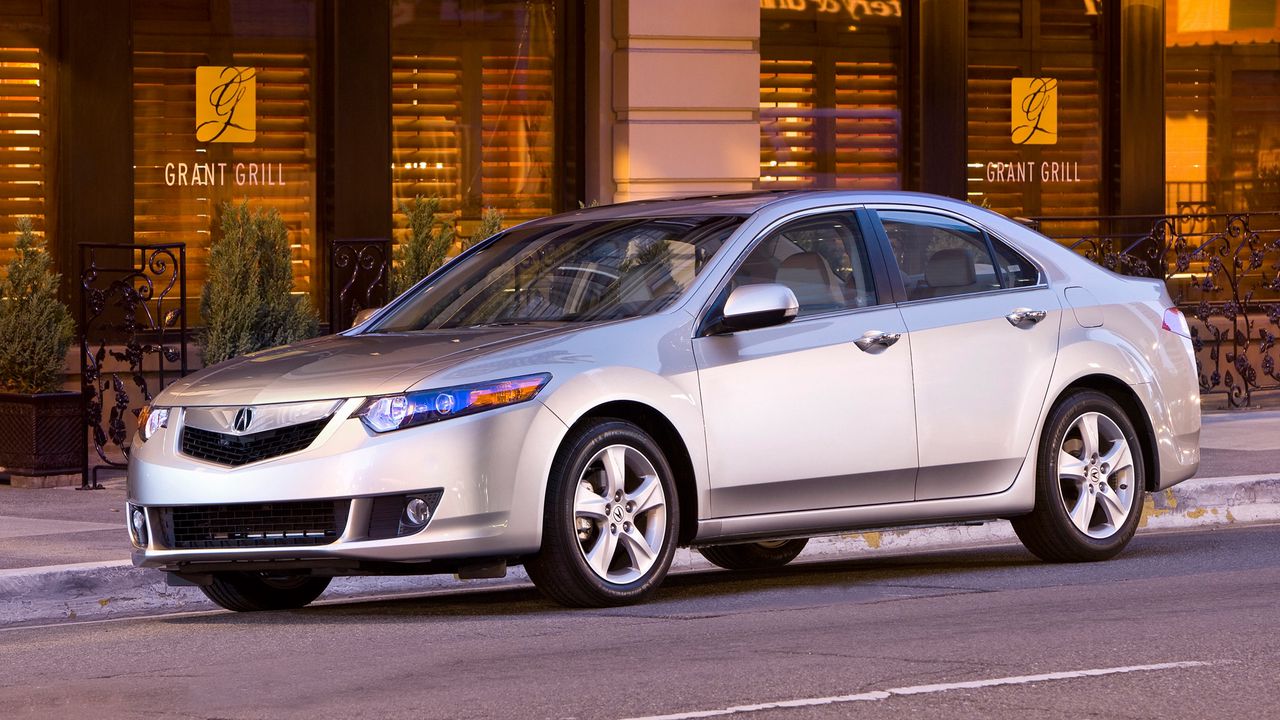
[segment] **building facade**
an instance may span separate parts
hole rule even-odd
[[[0,263],[10,257],[17,217],[30,216],[48,239],[64,275],[77,275],[80,244],[184,244],[191,321],[224,201],[278,208],[289,226],[297,284],[328,317],[334,303],[333,249],[345,242],[402,236],[398,204],[416,196],[439,197],[447,219],[466,237],[487,207],[498,208],[509,223],[590,204],[679,195],[784,188],[912,189],[960,197],[1013,216],[1056,217],[1072,234],[1096,231],[1100,216],[1280,210],[1280,14],[1277,0],[278,0],[1,0],[0,5]]]

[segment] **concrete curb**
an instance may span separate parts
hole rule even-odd
[[[169,587],[160,571],[134,568],[128,560],[30,568],[0,571],[0,626],[55,623],[79,619],[102,619],[178,611],[195,611],[216,609],[195,587]],[[1280,521],[1280,475],[1260,475],[1196,480],[1147,496],[1140,532]],[[854,533],[813,539],[801,557],[801,561],[943,549],[1015,542],[1016,538],[1008,521],[979,524]],[[528,583],[522,568],[513,568],[505,579],[460,582],[451,576],[368,577],[337,578],[322,599],[331,601],[412,593],[434,593],[490,587],[509,587]],[[713,568],[694,551],[681,549],[677,554],[671,571],[681,573]]]

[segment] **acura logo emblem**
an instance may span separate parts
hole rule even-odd
[[[244,433],[250,426],[253,419],[253,410],[247,406],[238,410],[234,418],[232,427],[237,432]]]

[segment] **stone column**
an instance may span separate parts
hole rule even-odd
[[[615,201],[752,190],[759,173],[759,2],[752,0],[612,0],[611,15],[613,48],[611,85],[611,108],[599,107],[597,116],[609,130],[591,149],[612,149],[611,163],[595,162],[596,173],[611,172]],[[588,180],[588,186],[607,187],[602,177]]]

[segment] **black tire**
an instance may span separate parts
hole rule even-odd
[[[710,562],[719,567],[730,570],[756,570],[780,568],[795,559],[803,550],[808,542],[807,538],[789,540],[700,547],[697,551]]]
[[[675,484],[669,464],[657,443],[641,428],[629,422],[616,419],[600,419],[572,433],[562,445],[551,470],[544,514],[542,544],[538,553],[523,562],[526,570],[538,589],[555,602],[571,607],[608,607],[635,603],[649,596],[659,587],[669,568],[678,542],[679,511]],[[665,507],[661,548],[656,549],[652,567],[631,582],[613,583],[598,575],[587,562],[583,543],[591,543],[591,533],[604,533],[608,528],[582,530],[576,522],[575,503],[579,486],[589,465],[598,453],[613,445],[622,445],[638,451],[653,466],[664,495]],[[580,540],[579,532],[589,534]],[[628,549],[628,559],[634,561]]]
[[[306,606],[320,596],[329,585],[331,578],[322,576],[300,575],[270,575],[263,573],[228,572],[214,574],[212,584],[200,586],[205,595],[216,604],[228,610],[239,612],[297,609]]]
[[[1141,446],[1133,424],[1121,407],[1110,397],[1098,391],[1082,390],[1064,397],[1050,412],[1041,438],[1037,461],[1035,508],[1030,514],[1012,519],[1012,524],[1019,539],[1030,552],[1046,562],[1090,562],[1110,559],[1122,551],[1136,532],[1142,512],[1147,478]],[[1127,518],[1109,537],[1092,537],[1079,529],[1071,519],[1059,469],[1059,450],[1076,420],[1087,413],[1100,413],[1117,425],[1129,446],[1133,470],[1128,482],[1133,486]],[[1102,482],[1119,483],[1104,477]]]

